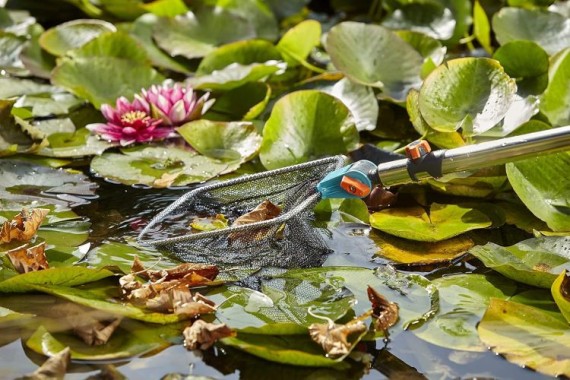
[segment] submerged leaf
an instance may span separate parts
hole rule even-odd
[[[32,239],[43,220],[49,211],[48,209],[38,208],[33,208],[31,209],[24,209],[10,221],[3,222],[0,232],[0,244],[4,243],[8,243],[14,240],[26,242]]]
[[[46,360],[37,370],[30,374],[25,376],[25,379],[30,380],[38,380],[59,379],[63,380],[67,371],[67,366],[69,365],[71,356],[69,347],[67,347],[62,350],[56,354]]]
[[[192,350],[196,349],[205,350],[211,347],[214,343],[220,339],[228,337],[235,336],[235,332],[225,324],[218,324],[208,323],[200,319],[198,319],[190,326],[184,329],[183,333],[184,339],[184,345],[187,349]]]
[[[45,252],[45,241],[44,241],[34,246],[30,246],[28,245],[10,250],[6,254],[10,260],[15,269],[19,273],[24,273],[46,269],[49,267]]]
[[[322,346],[323,349],[329,357],[334,358],[342,357],[348,355],[354,346],[354,342],[349,342],[348,337],[352,335],[359,334],[359,335],[356,339],[358,341],[367,330],[366,324],[359,320],[354,320],[344,324],[327,323],[321,324],[313,324],[309,326],[309,332],[311,339]]]

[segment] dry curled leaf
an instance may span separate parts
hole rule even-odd
[[[26,242],[32,239],[43,220],[50,210],[47,209],[37,208],[35,209],[24,209],[11,220],[4,222],[0,230],[0,243],[8,243],[13,240]]]
[[[352,348],[352,343],[348,341],[348,336],[355,334],[362,334],[368,330],[366,326],[361,320],[354,320],[344,325],[340,324],[331,323],[318,324],[314,323],[309,326],[309,333],[313,341],[321,345],[323,349],[330,358],[337,358],[349,354]]]
[[[372,316],[374,319],[374,327],[376,331],[383,331],[385,336],[388,336],[388,329],[396,323],[399,317],[399,308],[398,304],[389,301],[370,286],[368,286],[367,291],[368,297],[372,305]]]
[[[233,222],[232,226],[236,226],[248,224],[263,221],[272,219],[278,216],[282,210],[277,206],[268,200],[265,200],[253,210],[239,217]]]
[[[152,281],[160,281],[158,280],[168,281],[176,279],[181,279],[196,274],[203,278],[211,281],[215,279],[219,272],[219,269],[214,265],[203,264],[185,263],[179,265],[173,268],[156,270],[145,269],[144,266],[136,256],[131,267],[131,272],[144,279]],[[195,277],[197,281],[200,278]]]
[[[64,379],[65,374],[67,370],[67,367],[70,362],[71,353],[70,352],[70,347],[66,347],[55,355],[47,359],[37,370],[30,374],[25,376],[24,379],[31,380],[56,380]]]
[[[49,266],[45,253],[45,242],[42,242],[34,246],[25,245],[11,250],[6,253],[15,270],[19,273],[25,273],[47,269]]]
[[[208,323],[202,320],[198,319],[190,326],[183,331],[184,341],[185,347],[190,350],[198,349],[205,350],[209,348],[218,340],[226,337],[235,336],[235,332],[225,324],[216,324]]]

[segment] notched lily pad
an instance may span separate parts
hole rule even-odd
[[[50,53],[56,56],[62,56],[69,50],[80,47],[94,38],[103,33],[117,31],[114,25],[106,21],[94,19],[77,19],[60,24],[47,30],[40,36],[39,41],[41,47]]]

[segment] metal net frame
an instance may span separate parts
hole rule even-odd
[[[317,183],[330,172],[344,166],[347,159],[343,156],[334,156],[289,167],[243,176],[238,178],[203,186],[186,193],[153,218],[137,237],[140,244],[152,246],[181,261],[245,267],[275,266],[284,268],[321,265],[329,251],[319,231],[311,225],[313,209],[321,197],[316,188]],[[249,224],[230,226],[236,218],[252,210],[266,200],[280,207],[281,213],[275,218]],[[229,221],[230,227],[211,231],[193,232],[189,225],[194,218],[214,216],[222,213]]]

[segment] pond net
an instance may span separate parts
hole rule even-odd
[[[344,156],[334,156],[289,167],[245,176],[204,186],[188,192],[154,217],[139,235],[138,240],[142,245],[150,245],[181,261],[199,263],[208,263],[226,266],[256,267],[271,266],[285,268],[321,265],[329,251],[321,234],[312,224],[313,209],[320,199],[320,195],[316,190],[316,185],[326,174],[343,166],[345,162]],[[277,217],[249,224],[231,226],[237,218],[251,211],[266,200],[282,209]],[[195,218],[213,217],[220,213],[227,218],[229,227],[208,231],[195,231],[189,226]]]

